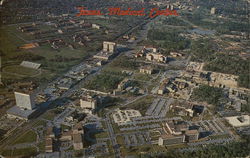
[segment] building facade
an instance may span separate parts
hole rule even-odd
[[[32,95],[16,92],[14,92],[15,96],[16,104],[17,106],[24,109],[33,110],[35,107],[34,97]]]

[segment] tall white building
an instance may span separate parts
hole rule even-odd
[[[210,13],[212,14],[216,14],[216,8],[213,7],[213,9],[212,7]]]
[[[18,92],[13,93],[15,94],[16,105],[21,108],[25,109],[32,110],[35,108],[35,104],[33,96],[31,95]]]
[[[110,42],[104,41],[103,44],[103,50],[104,52],[108,52],[112,53],[116,52],[117,47],[116,49],[117,46],[116,43],[112,42]]]

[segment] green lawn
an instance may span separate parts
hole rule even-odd
[[[35,154],[36,154],[36,148],[32,147],[29,148],[15,149],[13,151],[9,149],[7,150],[3,150],[1,154],[3,154],[1,155],[8,157],[6,156],[11,157],[16,156],[20,157],[21,156],[30,157]]]
[[[134,79],[136,80],[149,81],[151,78],[152,80],[152,75],[145,74],[139,73],[138,73],[134,75]]]
[[[56,115],[53,111],[48,111],[45,113],[44,114],[42,117],[47,120],[53,120]]]
[[[9,66],[5,66],[7,67],[3,68],[3,72],[16,74],[19,75],[28,76],[32,76],[38,74],[39,74],[39,70],[34,69],[30,68],[28,68],[18,65],[13,65]]]
[[[95,134],[95,137],[98,138],[107,138],[109,136],[107,132],[103,132]]]
[[[14,143],[15,144],[28,143],[35,142],[37,137],[37,134],[34,132],[30,130],[31,131],[29,131],[22,136],[17,139]]]
[[[40,152],[45,152],[45,141],[40,142],[38,145],[38,149],[39,147]]]
[[[71,129],[72,128],[63,124],[61,126],[61,130],[63,131],[67,129],[68,130],[69,130]]]
[[[142,115],[144,115],[149,106],[152,104],[153,100],[155,97],[153,96],[146,96],[142,98],[141,98],[134,102],[130,104],[125,107],[120,108],[122,109],[126,109],[124,108],[129,109],[139,110]]]
[[[215,135],[209,136],[209,138],[214,139],[221,139],[230,138],[230,135],[228,134],[223,134],[221,135]]]
[[[34,127],[43,126],[44,126],[48,123],[46,121],[42,120],[38,120]]]
[[[35,76],[34,80],[42,83],[45,81],[50,80],[60,74],[65,72],[71,67],[79,63],[87,56],[94,53],[93,48],[96,48],[99,42],[94,41],[90,43],[88,47],[81,47],[77,45],[77,49],[72,50],[66,46],[59,48],[60,51],[53,50],[48,43],[40,45],[41,46],[31,49],[24,50],[22,49],[18,49],[18,47],[31,42],[29,41],[34,39],[34,36],[24,33],[17,29],[19,26],[14,25],[9,27],[0,27],[0,50],[3,55],[2,59],[2,63],[4,67],[4,71],[12,73],[3,73],[3,79],[6,80],[12,79],[13,80],[20,80],[28,77],[38,73],[37,70],[27,69],[29,68],[23,68],[19,66],[14,66],[20,63],[24,60],[33,62],[40,63],[43,71],[42,75]],[[36,26],[42,30],[47,30],[51,28],[47,26]],[[71,38],[65,36],[65,40],[71,40],[68,42],[72,42]],[[12,62],[13,66],[9,66]],[[61,61],[57,59],[62,59]]]

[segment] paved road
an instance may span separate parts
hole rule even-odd
[[[114,132],[111,122],[109,115],[111,112],[108,112],[106,115],[106,122],[105,122],[107,126],[110,140],[111,140],[112,145],[115,152],[115,156],[116,158],[120,158],[121,157],[121,153],[120,148],[117,142],[115,133]]]

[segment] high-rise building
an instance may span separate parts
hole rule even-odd
[[[211,14],[216,14],[216,8],[212,7],[214,8],[211,8]]]
[[[117,50],[117,44],[113,42],[109,42],[105,41],[103,43],[103,47],[102,51],[101,51],[92,57],[102,60],[108,60],[112,58],[117,55],[118,51]]]
[[[110,42],[104,41],[103,44],[103,51],[105,52],[109,52],[114,53],[116,50],[116,43],[112,42]]]
[[[33,96],[31,95],[18,92],[15,92],[16,105],[21,108],[25,109],[32,110],[35,108],[35,104]]]

